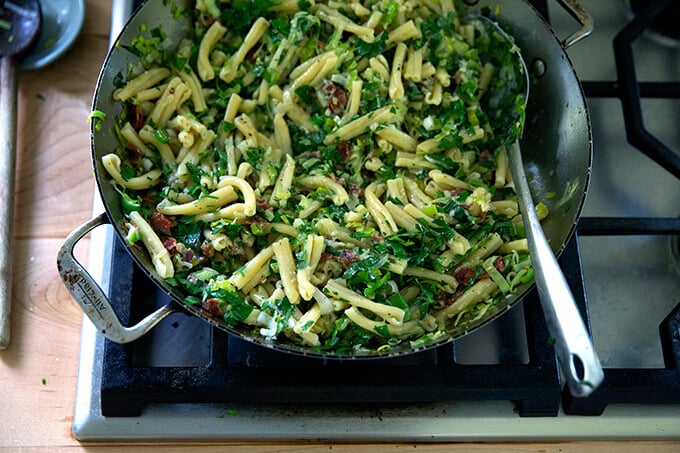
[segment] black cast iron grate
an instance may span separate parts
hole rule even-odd
[[[628,142],[677,178],[680,177],[680,153],[670,148],[645,128],[641,98],[648,97],[675,99],[680,98],[680,82],[639,82],[636,76],[634,55],[632,49],[633,42],[652,26],[655,21],[678,6],[671,0],[657,0],[646,4],[641,10],[619,33],[614,39],[613,45],[617,74],[617,81],[584,82],[583,87],[587,97],[607,97],[620,99]],[[589,398],[581,399],[573,398],[568,392],[564,392],[563,405],[565,413],[576,415],[601,415],[609,404],[617,403],[680,404],[680,304],[678,304],[660,324],[659,331],[664,362],[664,368],[646,369],[606,368],[604,382]],[[680,237],[680,218],[582,218],[577,233],[584,236],[631,235],[666,235]]]
[[[642,404],[680,404],[680,304],[678,304],[659,325],[659,332],[664,364],[664,368],[606,368],[604,382],[587,398],[575,398],[567,391],[563,391],[563,409],[567,415],[601,415],[609,404],[619,403]],[[604,218],[585,217],[580,220],[576,236],[635,235],[680,235],[680,218]]]
[[[466,365],[456,362],[455,344],[398,359],[382,359],[373,364],[348,362],[332,363],[286,355],[246,344],[214,328],[209,329],[209,365],[160,367],[134,366],[131,346],[106,342],[102,369],[101,406],[103,416],[137,416],[150,403],[250,402],[255,403],[410,403],[432,401],[482,400],[507,400],[516,402],[517,412],[523,416],[555,416],[562,401],[565,413],[577,415],[599,415],[610,403],[680,403],[680,306],[676,307],[659,326],[665,367],[657,369],[606,368],[604,384],[588,398],[575,399],[566,391],[561,395],[557,365],[536,294],[532,292],[524,301],[524,317],[529,360],[521,364]],[[616,97],[621,99],[628,141],[675,176],[679,175],[678,154],[645,130],[639,97],[680,98],[680,84],[676,82],[636,82],[631,44],[670,1],[655,1],[614,39],[619,80],[612,82],[583,82],[584,90],[589,97]],[[676,218],[582,218],[575,236],[568,244],[560,259],[584,318],[588,320],[578,241],[578,235],[656,234],[680,235],[680,220]],[[116,242],[112,259],[113,279],[110,291],[113,305],[124,322],[135,317],[130,311],[132,299],[148,286],[122,246]],[[538,11],[547,18],[547,1],[531,1]],[[319,379],[310,385],[308,376],[310,368]],[[252,358],[258,366],[248,366]]]
[[[640,13],[625,26],[614,39],[613,46],[618,80],[613,81],[583,82],[585,94],[590,97],[606,97],[619,98],[622,105],[627,141],[677,178],[680,178],[680,152],[674,150],[648,131],[644,123],[644,113],[640,102],[643,97],[676,99],[680,98],[680,82],[638,82],[636,74],[632,43],[651,27],[656,19],[677,7],[672,0],[658,0],[647,3]]]
[[[513,401],[520,416],[555,416],[558,412],[561,395],[557,363],[537,297],[533,292],[524,300],[524,317],[528,358],[527,363],[475,364],[457,363],[455,343],[403,357],[382,359],[338,362],[290,355],[247,343],[215,328],[210,328],[210,348],[208,364],[198,366],[133,366],[133,345],[122,345],[105,341],[101,390],[101,407],[103,416],[138,416],[149,403],[211,403],[372,404],[402,404],[466,400]],[[126,250],[116,240],[112,261],[116,277],[109,286],[112,304],[124,323],[136,317],[131,311],[132,299],[141,297],[148,292],[148,281],[132,262]],[[572,241],[560,260],[566,269],[578,269],[580,258],[576,242]],[[576,271],[568,277],[574,284],[573,291],[577,294],[584,294],[580,273]]]

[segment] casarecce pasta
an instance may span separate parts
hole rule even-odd
[[[158,275],[186,295],[185,300],[226,323],[270,341],[288,342],[323,351],[386,351],[397,343],[425,344],[448,330],[474,320],[532,275],[502,138],[491,127],[479,100],[486,86],[495,83],[494,75],[513,65],[513,49],[502,47],[484,28],[461,24],[462,13],[453,0],[341,0],[319,1],[235,0],[228,2],[201,0],[188,13],[194,22],[191,32],[170,51],[142,34],[130,48],[144,55],[143,64],[122,74],[113,98],[125,107],[117,123],[121,145],[101,159],[125,202],[131,244],[139,240],[151,257]]]

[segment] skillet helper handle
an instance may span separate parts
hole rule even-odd
[[[570,35],[562,41],[563,48],[566,49],[574,44],[587,37],[594,31],[594,21],[592,17],[579,0],[558,0],[561,6],[575,19],[581,24],[581,28]]]
[[[79,304],[83,311],[101,334],[111,341],[122,344],[132,342],[147,333],[163,319],[175,311],[170,302],[153,312],[133,326],[129,327],[123,326],[112,307],[108,298],[99,285],[76,259],[73,252],[75,245],[89,232],[96,227],[109,223],[108,216],[104,213],[80,226],[67,237],[58,254],[57,259],[58,270],[63,281],[70,293]]]
[[[16,73],[15,58],[11,56],[0,57],[0,198],[4,204],[4,209],[0,217],[0,350],[7,348],[10,342],[10,318],[12,295],[12,258],[14,211],[16,144],[16,116],[17,112],[16,101]]]
[[[536,212],[524,171],[519,144],[516,140],[508,149],[508,160],[515,178],[513,183],[517,186],[523,186],[516,191],[523,221],[527,226],[530,222],[535,234],[530,234],[527,227],[527,240],[534,267],[541,266],[541,270],[535,269],[536,284],[549,333],[555,340],[555,350],[569,390],[574,397],[587,397],[599,386],[604,378],[604,372],[589,335],[567,282],[560,268],[556,258],[544,234]]]

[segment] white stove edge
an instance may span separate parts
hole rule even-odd
[[[99,390],[101,379],[104,339],[85,316],[81,334],[81,345],[74,412],[73,434],[80,441],[270,441],[274,442],[317,441],[350,442],[470,442],[635,439],[680,439],[680,405],[610,405],[602,416],[572,416],[561,413],[556,417],[519,417],[510,401],[472,401],[441,403],[408,404],[398,408],[376,406],[355,409],[328,407],[231,404],[199,404],[149,405],[139,417],[102,417]],[[91,236],[88,268],[92,276],[105,288],[108,284],[113,232],[110,226],[95,228]],[[101,202],[96,195],[94,213],[102,212]]]

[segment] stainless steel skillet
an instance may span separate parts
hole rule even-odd
[[[531,96],[527,109],[527,121],[522,142],[525,165],[535,198],[544,201],[552,214],[543,226],[554,251],[558,254],[569,239],[578,220],[587,189],[590,172],[592,145],[589,117],[580,84],[564,50],[576,40],[572,36],[562,43],[526,0],[479,1],[470,7],[473,11],[483,8],[499,9],[498,21],[510,27],[530,67],[535,69],[531,79]],[[279,343],[266,343],[246,330],[226,326],[198,307],[183,304],[183,295],[163,281],[156,273],[146,253],[137,247],[126,246],[137,263],[152,279],[172,297],[173,302],[155,312],[138,324],[128,328],[120,324],[105,295],[73,256],[73,247],[91,228],[110,222],[125,244],[124,218],[119,195],[108,182],[105,171],[101,166],[101,157],[115,146],[117,138],[113,132],[112,121],[118,114],[118,106],[112,101],[113,81],[122,68],[135,63],[135,57],[117,44],[108,55],[102,69],[95,93],[93,109],[107,114],[100,132],[92,132],[92,157],[98,187],[106,209],[105,213],[76,229],[65,242],[58,259],[62,278],[86,313],[105,336],[116,342],[134,341],[170,313],[180,309],[199,317],[237,336],[287,352],[335,358],[360,358],[360,354],[319,353],[301,346]],[[151,29],[161,24],[170,41],[176,42],[189,25],[183,18],[174,19],[162,1],[149,1],[138,10],[119,36],[117,43],[125,44],[138,35],[141,24]],[[463,329],[450,329],[445,337],[415,349],[407,343],[393,347],[387,356],[411,353],[455,339],[487,324],[513,306],[533,285],[526,284],[512,297],[506,299],[483,318]],[[590,22],[579,6],[570,5],[570,11],[581,19],[586,29],[578,32],[576,37],[586,35]]]

